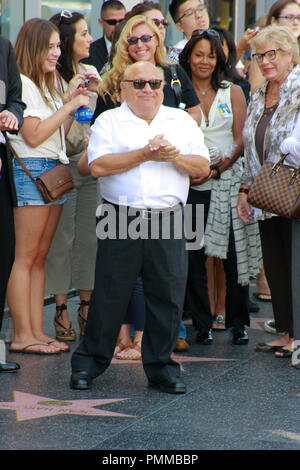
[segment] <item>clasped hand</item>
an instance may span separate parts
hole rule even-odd
[[[16,116],[11,112],[7,110],[5,110],[0,113],[0,131],[14,131],[18,130],[19,126],[18,120]]]
[[[175,160],[180,154],[180,151],[168,141],[165,139],[163,134],[160,134],[149,140],[150,159],[157,161],[164,161],[166,162]]]

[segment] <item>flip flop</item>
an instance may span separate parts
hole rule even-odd
[[[269,294],[257,292],[254,292],[253,295],[253,297],[262,302],[271,302],[271,295]]]
[[[33,343],[35,344],[30,344],[21,349],[16,349],[10,348],[9,352],[10,351],[12,353],[29,354],[40,355],[55,355],[60,354],[61,350],[58,351],[48,352],[43,351],[28,349],[34,346],[42,346],[44,347],[49,345],[45,343]]]

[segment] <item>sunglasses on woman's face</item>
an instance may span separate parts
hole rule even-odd
[[[169,23],[168,22],[167,20],[163,19],[155,19],[157,18],[152,19],[152,20],[158,28],[160,25],[164,25],[162,26],[167,27]]]
[[[137,44],[139,40],[144,43],[149,43],[154,35],[143,35],[140,37],[131,37],[127,39],[128,44],[131,45],[135,45]]]
[[[157,79],[144,80],[142,79],[137,79],[133,80],[124,80],[122,81],[132,83],[134,88],[138,90],[144,89],[147,83],[148,83],[151,89],[154,90],[159,89],[161,86],[163,80]]]
[[[218,32],[212,29],[197,29],[192,32],[192,37],[196,37],[194,36],[201,37],[207,35],[213,37],[219,38],[220,37]]]
[[[122,19],[103,19],[105,18],[101,19],[106,22],[108,25],[113,26],[117,25],[118,24],[124,20]]]

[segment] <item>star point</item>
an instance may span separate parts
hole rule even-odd
[[[50,398],[22,392],[14,391],[14,402],[0,402],[0,409],[13,410],[16,412],[16,417],[17,421],[22,421],[52,416],[57,416],[61,414],[95,416],[109,416],[134,418],[135,416],[122,413],[113,412],[106,410],[96,408],[94,407],[101,406],[120,401],[127,400],[126,398],[106,399],[67,400],[57,400]]]

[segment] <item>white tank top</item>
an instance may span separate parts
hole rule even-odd
[[[232,154],[234,147],[234,142],[232,129],[233,123],[233,116],[231,102],[231,84],[227,82],[230,85],[226,88],[219,88],[210,109],[208,119],[207,121],[201,108],[201,115],[202,117],[200,127],[204,135],[204,140],[207,147],[218,147],[224,158]],[[208,181],[200,186],[193,186],[193,189],[200,190],[210,190],[212,182]]]

